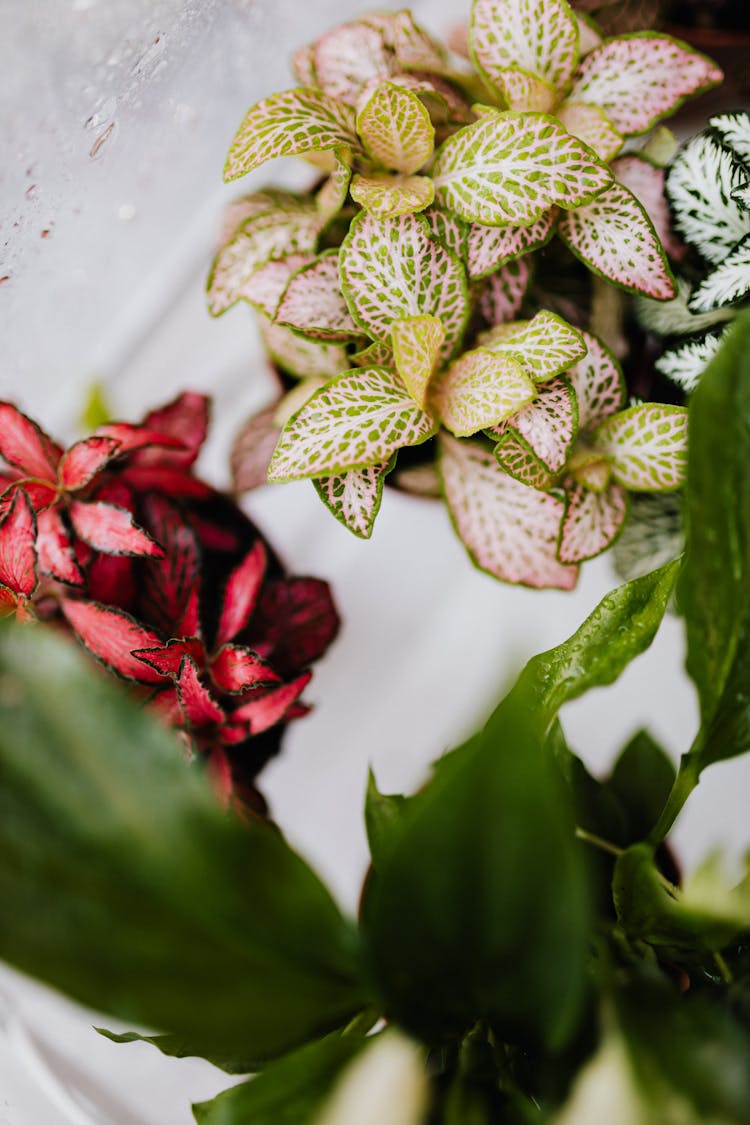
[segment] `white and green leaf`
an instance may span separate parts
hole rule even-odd
[[[624,525],[628,512],[628,501],[626,489],[612,482],[604,491],[598,492],[587,489],[579,484],[574,484],[567,490],[565,515],[562,524],[558,555],[563,563],[578,563],[599,555],[614,542]]]
[[[622,409],[627,399],[627,389],[622,369],[612,353],[599,338],[584,330],[582,334],[587,348],[587,354],[565,373],[576,395],[579,430],[588,432],[600,425],[604,420]]]
[[[622,135],[616,130],[604,111],[601,107],[568,101],[555,111],[557,117],[569,132],[589,146],[602,161],[609,162],[620,150],[624,142]]]
[[[385,341],[376,341],[351,356],[352,363],[358,367],[370,367],[375,366],[392,368],[396,365],[391,347]]]
[[[563,96],[570,85],[578,60],[579,31],[577,21],[565,0],[473,0],[469,37],[470,49],[477,68],[491,84],[502,87],[504,74],[510,69],[520,70],[545,81],[558,97]]]
[[[357,113],[356,127],[368,153],[382,167],[408,175],[417,172],[433,154],[435,131],[428,111],[415,93],[399,85],[384,81],[377,84]]]
[[[716,308],[734,304],[750,295],[750,232],[729,254],[723,262],[716,266],[694,289],[689,300],[689,309],[698,312],[708,312]]]
[[[723,333],[707,333],[704,337],[690,340],[666,351],[655,361],[655,369],[678,386],[686,394],[690,394],[696,387],[705,368],[720,348],[723,337]]]
[[[508,355],[523,365],[535,382],[543,382],[566,370],[586,354],[586,340],[582,331],[574,328],[559,316],[547,310],[542,310],[530,320],[498,325],[481,334],[479,338],[482,347],[495,353]]]
[[[277,404],[273,416],[273,420],[279,432],[291,418],[328,380],[321,376],[312,375],[301,379],[288,390]]]
[[[271,359],[282,369],[289,374],[299,378],[318,376],[329,378],[336,376],[349,367],[348,360],[345,348],[339,344],[309,338],[283,325],[275,323],[261,314],[259,321],[260,334]]]
[[[420,407],[425,408],[429,383],[438,365],[445,332],[442,323],[432,316],[419,316],[400,319],[393,322],[391,332],[392,348],[397,371],[409,392]]]
[[[289,280],[278,304],[275,319],[277,323],[293,328],[311,338],[345,341],[359,334],[342,294],[339,280],[338,251],[334,249],[326,252],[301,267]]]
[[[497,425],[534,399],[538,388],[518,361],[510,355],[497,354],[482,348],[465,353],[440,374],[434,383],[431,401],[443,424],[450,432],[459,437],[471,435],[481,430]]]
[[[314,479],[313,483],[318,494],[335,517],[359,538],[369,539],[381,505],[385,478],[395,463],[395,457],[388,461],[361,469],[352,469],[340,474]]]
[[[385,173],[375,173],[367,175],[354,175],[351,186],[351,197],[377,219],[419,212],[430,206],[434,198],[434,186],[430,177],[419,175],[392,175]]]
[[[680,150],[667,171],[665,187],[671,210],[674,229],[710,263],[719,264],[750,231],[750,214],[732,196],[733,190],[746,182],[747,178],[745,171],[728,150],[708,134],[699,134]]]
[[[719,136],[723,144],[732,149],[737,158],[750,169],[750,112],[742,110],[718,114],[712,117],[709,122],[710,126]]]
[[[706,313],[693,313],[688,306],[692,290],[690,282],[685,278],[677,277],[677,293],[673,300],[662,302],[643,297],[636,298],[634,305],[638,321],[643,327],[662,336],[696,334],[711,328],[732,318],[734,314],[731,308],[719,309]]]
[[[430,231],[430,235],[439,242],[462,262],[466,261],[467,247],[467,240],[469,225],[455,215],[432,205],[423,214],[423,218],[427,221]],[[487,228],[494,230],[498,228]]]
[[[649,492],[674,490],[684,483],[687,461],[687,409],[678,406],[649,403],[631,407],[607,418],[598,428],[594,436],[595,447],[609,459],[614,479],[628,489]]]
[[[487,278],[482,289],[480,299],[480,311],[489,325],[503,324],[513,320],[519,313],[533,276],[532,259],[528,256],[508,262]]]
[[[509,68],[500,72],[494,85],[498,92],[501,100],[508,109],[525,113],[532,112],[549,113],[553,111],[557,100],[557,92],[553,85],[536,75],[521,69]]]
[[[528,444],[515,430],[507,428],[502,433],[493,451],[495,458],[502,469],[522,484],[541,490],[546,491],[554,484],[554,477],[535,454]]]
[[[496,227],[473,223],[469,226],[465,257],[470,278],[477,279],[487,276],[507,263],[545,245],[553,235],[558,214],[557,208],[550,208],[534,223],[528,226],[514,227]]]

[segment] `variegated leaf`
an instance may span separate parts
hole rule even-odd
[[[495,85],[507,108],[521,112],[534,112],[549,113],[553,111],[557,100],[557,92],[551,84],[543,79],[524,70],[509,68],[499,73]]]
[[[292,275],[303,266],[316,260],[313,254],[294,254],[285,258],[268,262],[251,274],[242,289],[242,298],[269,317],[274,318],[280,300]]]
[[[351,197],[376,218],[385,218],[422,211],[431,204],[434,198],[434,185],[429,177],[419,175],[401,176],[375,173],[371,175],[354,175],[351,186]]]
[[[399,67],[406,70],[424,71],[439,74],[444,72],[447,68],[446,56],[442,46],[414,21],[412,14],[409,10],[404,9],[394,12],[371,12],[365,17],[365,22],[379,29],[387,47],[394,52]]]
[[[609,162],[621,149],[624,139],[616,130],[601,107],[566,101],[556,112],[556,116],[570,133],[577,137],[591,148],[602,161]]]
[[[232,446],[230,457],[232,487],[235,492],[243,492],[252,490],[266,483],[268,466],[279,436],[280,430],[274,419],[277,402],[255,414],[244,423]]]
[[[365,468],[386,461],[401,447],[420,444],[436,433],[436,426],[431,416],[419,408],[397,377],[383,368],[374,367],[349,372],[334,380],[317,392],[287,424],[282,433],[269,468],[268,480],[280,482],[309,477],[338,475],[351,469]]]
[[[581,61],[569,100],[598,106],[604,110],[614,126],[624,137],[646,132],[662,118],[674,112],[686,97],[695,95],[719,83],[723,77],[721,70],[708,58],[669,36],[643,32],[607,40]]]
[[[656,370],[677,385],[687,394],[692,393],[707,365],[719,349],[722,339],[722,333],[708,333],[703,338],[690,340],[677,347],[665,351],[655,362]]]
[[[532,265],[530,257],[522,257],[504,265],[487,279],[480,298],[480,311],[487,322],[491,325],[504,324],[516,317],[521,307],[532,277]]]
[[[378,30],[363,21],[354,21],[332,29],[317,40],[312,49],[312,59],[317,85],[331,97],[355,107],[360,92],[364,84],[371,80],[387,77],[392,71],[391,60]]]
[[[497,354],[505,354],[512,357],[524,367],[536,382],[546,381],[568,368],[586,354],[586,342],[582,332],[574,328],[556,314],[543,309],[528,321],[519,321],[495,326],[480,336],[481,346]]]
[[[583,330],[582,334],[587,348],[586,355],[565,372],[576,395],[578,415],[578,426],[580,431],[590,431],[598,426],[607,418],[621,410],[627,400],[627,389],[623,373],[613,353],[595,336]]]
[[[502,469],[522,484],[545,491],[553,485],[554,477],[535,454],[528,444],[515,430],[508,428],[503,432],[493,451],[495,457]]]
[[[316,391],[326,384],[327,380],[319,376],[310,376],[301,380],[286,393],[277,404],[273,414],[273,421],[277,429],[277,441],[280,431],[297,411],[308,401]]]
[[[731,194],[734,201],[745,210],[750,211],[750,178],[744,185],[733,189]]]
[[[360,351],[355,353],[351,358],[354,365],[358,367],[367,367],[376,366],[392,368],[396,365],[391,347],[385,341],[376,341]]]
[[[428,111],[415,93],[403,87],[386,81],[377,84],[358,113],[356,121],[357,130],[369,154],[383,167],[409,175],[417,172],[430,157],[434,146],[434,129]]]
[[[595,198],[611,182],[611,174],[578,139],[570,135],[554,118],[541,114],[525,114],[488,110],[478,121],[449,137],[437,152],[433,168],[437,202],[468,220],[485,225],[531,225],[554,204],[569,210]]]
[[[437,367],[445,334],[442,323],[432,316],[419,316],[395,320],[392,325],[391,339],[396,368],[407,389],[420,407],[425,408],[426,404],[428,385]]]
[[[614,479],[626,487],[635,491],[659,491],[676,489],[684,482],[687,460],[687,409],[677,406],[649,403],[634,406],[609,417],[599,427],[594,436],[595,447],[609,459]]]
[[[431,400],[445,427],[457,436],[467,436],[499,423],[533,400],[536,394],[536,387],[522,366],[514,358],[480,348],[465,353],[445,370],[435,381]]]
[[[314,45],[310,44],[299,48],[293,52],[291,59],[292,70],[298,82],[302,86],[318,87],[319,83],[314,69]]]
[[[431,237],[439,242],[462,262],[466,260],[468,225],[456,216],[431,205],[422,215],[429,225]],[[495,231],[499,228],[486,228]]]
[[[610,486],[612,479],[612,471],[609,461],[597,451],[584,445],[575,450],[566,468],[572,480],[586,489],[596,493],[602,493]]]
[[[731,309],[718,309],[708,313],[692,313],[688,306],[691,290],[690,282],[686,279],[677,277],[677,293],[674,299],[665,302],[657,301],[644,297],[636,298],[634,305],[639,323],[648,330],[664,336],[675,335],[696,334],[732,318],[734,314]]]
[[[689,302],[690,311],[707,312],[718,307],[730,305],[747,297],[750,292],[750,233],[734,249],[725,260],[714,268],[692,292]]]
[[[261,314],[259,318],[260,333],[267,351],[274,362],[286,372],[299,378],[318,376],[329,378],[339,374],[348,368],[348,361],[345,348],[341,345],[308,338],[287,327],[273,322]]]
[[[321,151],[328,151],[346,145],[357,151],[360,147],[356,133],[354,112],[349,106],[317,89],[302,87],[275,94],[259,102],[249,110],[233,140],[227,158],[224,171],[225,180],[230,181],[246,174],[270,159]]]
[[[221,218],[221,227],[217,250],[224,246],[248,221],[269,213],[278,211],[295,213],[299,210],[300,196],[280,189],[265,189],[237,198],[224,207]]]
[[[276,322],[294,328],[312,338],[344,341],[358,334],[359,330],[352,319],[340,288],[338,261],[338,251],[334,249],[326,252],[304,265],[291,277],[278,304],[275,318]]]
[[[463,333],[469,311],[467,280],[462,264],[439,243],[430,238],[428,224],[417,215],[407,215],[380,220],[363,212],[354,219],[340,252],[340,273],[343,292],[355,321],[375,340],[389,341],[392,322],[397,319],[423,315],[433,316],[442,322],[446,335],[440,354],[444,360],[453,352]]]
[[[343,150],[334,150],[334,167],[323,185],[318,191],[316,197],[316,205],[322,221],[325,225],[340,212],[346,201],[352,176],[352,170],[344,156]]]
[[[394,464],[393,457],[390,461],[358,470],[354,469],[338,475],[315,479],[313,483],[320,497],[335,517],[357,536],[364,539],[370,538],[375,521],[381,505],[385,477]]]
[[[593,492],[575,483],[568,491],[565,514],[562,525],[558,555],[563,563],[578,563],[596,556],[609,547],[617,537],[627,519],[628,505],[627,494],[624,488],[612,482],[604,492]]]
[[[750,112],[743,110],[714,115],[709,122],[712,129],[717,133],[724,144],[730,148],[743,163],[750,167]]]
[[[579,58],[583,58],[602,43],[602,36],[598,27],[593,19],[585,13],[578,11],[574,11],[573,14],[577,24],[579,37]]]
[[[678,259],[684,256],[685,248],[674,233],[665,196],[665,169],[656,166],[649,161],[635,154],[627,154],[613,161],[612,170],[618,182],[627,188],[643,206],[653,225],[659,240],[664,248],[671,257]]]
[[[473,223],[469,228],[466,255],[466,260],[470,278],[475,279],[481,278],[490,274],[503,265],[545,245],[553,235],[558,212],[556,208],[550,208],[535,223],[525,227],[494,227]]]
[[[675,230],[710,263],[720,264],[743,237],[750,233],[750,213],[744,210],[732,197],[732,190],[746,182],[746,174],[730,152],[709,135],[701,134],[694,138],[678,152],[667,171],[665,187],[670,206]]]
[[[475,563],[479,568],[504,581],[539,588],[573,589],[577,579],[577,568],[564,565],[556,558],[556,549],[564,507],[563,501],[550,494],[521,484],[501,469],[491,452],[477,442],[456,440],[447,435],[441,435],[440,467],[445,497],[457,532]]]
[[[247,221],[220,250],[213,263],[207,285],[209,312],[217,317],[245,296],[245,289],[254,273],[269,261],[282,259],[294,254],[314,251],[321,224],[320,217],[312,200],[296,199],[296,207],[282,210],[272,210]]]
[[[559,474],[566,462],[577,431],[577,406],[575,393],[569,380],[561,375],[538,387],[535,400],[508,419],[507,427],[515,431],[523,438],[540,462],[554,475]]]
[[[650,219],[634,195],[623,185],[616,183],[590,204],[563,215],[558,226],[558,233],[577,257],[592,270],[625,290],[665,300],[675,296],[675,283],[670,267]]]
[[[563,95],[569,86],[578,61],[578,24],[565,0],[473,0],[469,37],[470,49],[478,69],[492,84],[501,85],[504,72],[510,68],[525,71],[546,81],[559,95]]]

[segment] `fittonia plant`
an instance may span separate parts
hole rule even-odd
[[[474,0],[468,31],[474,71],[461,66],[404,11],[375,15],[338,27],[295,55],[299,86],[252,106],[232,143],[224,173],[230,181],[279,156],[302,155],[325,173],[309,194],[259,191],[234,204],[209,280],[209,305],[216,316],[242,299],[258,309],[267,352],[286,376],[301,381],[274,408],[251,420],[235,451],[236,485],[244,489],[267,477],[274,483],[309,478],[332,513],[357,535],[370,536],[386,479],[402,449],[424,445],[459,535],[478,566],[503,580],[538,587],[573,587],[580,562],[606,549],[627,519],[627,493],[678,489],[683,482],[686,413],[679,407],[642,403],[630,406],[619,365],[574,303],[565,318],[545,306],[543,289],[533,287],[535,253],[558,235],[562,261],[570,250],[590,272],[623,289],[663,302],[675,297],[674,279],[660,237],[668,241],[662,171],[637,154],[617,155],[689,97],[722,80],[711,61],[668,36],[641,33],[604,40],[562,0]]]

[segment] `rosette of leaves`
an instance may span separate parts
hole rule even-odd
[[[193,468],[207,432],[209,403],[203,395],[188,393],[149,413],[141,424],[107,423],[65,450],[11,403],[0,403],[0,453],[5,463],[0,509],[0,602],[5,613],[66,626],[100,664],[130,683],[145,705],[178,731],[188,754],[205,761],[223,794],[258,810],[264,805],[252,782],[267,759],[278,751],[283,725],[308,711],[300,698],[311,676],[310,667],[335,636],[339,622],[326,584],[313,578],[288,578],[265,540],[234,503],[194,475]]]

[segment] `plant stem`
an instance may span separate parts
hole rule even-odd
[[[722,978],[726,984],[732,984],[734,980],[732,972],[724,958],[719,952],[714,952],[714,959]]]
[[[600,837],[582,828],[577,826],[575,830],[576,837],[589,844],[613,856],[618,857],[623,853],[623,849]]]
[[[677,774],[663,810],[657,823],[648,838],[648,842],[655,847],[662,842],[669,832],[687,800],[699,782],[700,769],[697,756],[692,750],[682,757]]]

